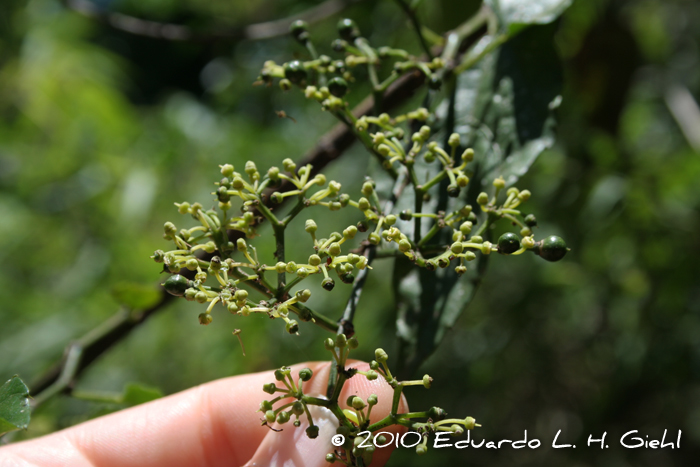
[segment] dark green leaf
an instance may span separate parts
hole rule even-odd
[[[150,308],[159,301],[161,296],[159,291],[152,285],[147,285],[131,282],[119,282],[112,289],[112,293],[115,299],[121,304],[135,310],[142,310]]]
[[[408,261],[403,259],[397,260],[394,279],[398,295],[397,334],[399,341],[398,373],[400,378],[410,378],[422,363],[435,349],[471,301],[476,291],[486,267],[488,257],[480,255],[469,266],[467,273],[460,277],[454,272],[454,266],[432,272],[422,268],[413,267]],[[409,272],[402,276],[400,271]]]
[[[525,173],[537,157],[554,143],[555,118],[554,111],[559,105],[563,78],[560,62],[553,45],[554,25],[533,26],[509,41],[494,53],[484,58],[475,68],[464,73],[458,79],[455,130],[463,136],[462,140],[469,147],[473,147],[476,154],[476,177],[487,187],[497,176],[503,176],[509,186]]]
[[[133,406],[148,402],[163,397],[163,393],[157,388],[150,387],[137,383],[128,383],[125,387],[123,397],[121,402],[129,406]]]
[[[29,390],[23,381],[18,376],[14,376],[0,387],[0,437],[8,432],[27,428],[30,420]]]
[[[562,80],[560,64],[552,43],[553,25],[529,27],[495,52],[485,57],[477,66],[458,77],[455,103],[454,130],[462,135],[462,142],[476,151],[475,162],[467,166],[474,171],[467,199],[473,199],[479,191],[491,189],[493,178],[503,176],[508,184],[513,184],[526,172],[538,156],[554,142],[554,109],[559,105]],[[409,377],[434,350],[471,301],[486,267],[487,258],[478,255],[477,263],[468,264],[468,273],[459,279],[452,267],[432,272],[417,268],[405,260],[397,261],[395,266],[394,289],[399,300],[397,326],[400,348],[400,376]],[[446,199],[444,183],[428,205],[428,209],[455,210],[465,203],[465,197]],[[415,167],[421,181],[436,173],[437,168],[417,161]],[[413,192],[407,191],[397,204],[397,210],[412,208]],[[447,105],[443,105],[437,112],[442,122],[448,121]],[[402,232],[413,235],[413,222],[401,224]],[[426,233],[432,221],[426,218],[421,233]],[[441,142],[446,134],[444,130],[435,137]],[[450,238],[442,238],[442,245]]]
[[[546,24],[550,23],[560,16],[571,4],[573,0],[540,0],[536,1],[528,0],[486,0],[487,5],[489,5],[496,14],[500,24],[509,34],[513,34],[532,24]]]

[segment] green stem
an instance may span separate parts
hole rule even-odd
[[[417,35],[422,48],[426,54],[428,58],[432,60],[433,56],[431,51],[422,33],[422,29],[414,10],[403,0],[397,0],[397,2],[404,11],[409,19]]]

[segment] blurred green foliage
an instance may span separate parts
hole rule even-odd
[[[534,192],[528,208],[539,218],[538,235],[561,234],[572,249],[564,261],[552,265],[529,255],[494,259],[474,302],[423,368],[435,378],[433,389],[408,392],[416,407],[435,402],[454,414],[470,414],[483,424],[474,437],[520,439],[524,430],[544,443],[540,450],[431,450],[420,459],[410,449],[397,452],[392,465],[444,465],[448,462],[515,465],[684,466],[700,455],[700,184],[700,148],[692,146],[693,108],[700,96],[700,4],[687,0],[576,0],[558,24],[556,46],[565,64],[565,89],[556,146],[541,156],[519,185]],[[0,18],[0,251],[0,382],[17,373],[28,383],[62,354],[65,345],[117,312],[126,290],[137,290],[146,297],[159,278],[159,267],[147,257],[163,245],[161,224],[178,216],[173,201],[207,201],[220,164],[254,159],[260,167],[303,155],[334,122],[298,96],[251,86],[264,59],[281,61],[302,51],[286,37],[260,41],[167,42],[130,35],[70,11],[56,0],[5,0]],[[216,378],[324,357],[321,331],[306,325],[298,338],[256,316],[242,320],[220,314],[207,329],[197,324],[198,307],[179,301],[154,316],[93,365],[79,380],[77,390],[116,392],[134,380],[170,393]],[[155,20],[177,22],[203,31],[284,17],[317,4],[309,1],[103,1],[101,7]],[[390,290],[391,263],[377,261],[358,313],[359,358],[370,358],[372,349],[393,347],[395,312]],[[346,9],[373,41],[420,51],[399,8],[390,1],[363,1]],[[34,437],[78,422],[103,411],[101,405],[59,396],[37,410],[24,437]],[[435,32],[453,28],[478,7],[478,1],[441,0],[421,3],[419,17]],[[624,450],[616,444],[620,434],[633,429],[659,438],[664,429],[684,431],[681,451]],[[358,191],[369,157],[357,146],[328,168],[328,174]],[[344,307],[342,293],[318,294],[314,306],[337,318]],[[312,27],[320,45],[332,41],[336,16]],[[598,437],[607,430],[611,449],[585,448],[588,434]],[[577,449],[552,450],[548,447],[558,429]],[[232,329],[241,327],[248,357],[243,357]],[[673,104],[677,89],[687,90],[684,107]],[[328,215],[328,229],[342,226],[342,218]],[[283,110],[298,121],[277,118],[275,110]],[[262,256],[272,257],[272,243]]]

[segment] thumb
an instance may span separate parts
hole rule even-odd
[[[331,439],[336,433],[338,425],[336,417],[326,408],[315,406],[309,407],[315,425],[319,426],[319,434],[317,438],[311,439],[306,436],[305,430],[308,426],[308,421],[303,417],[301,426],[296,428],[288,424],[280,426],[276,424],[272,427],[279,431],[269,431],[246,467],[325,467],[329,465],[325,460],[326,454],[335,452],[338,448],[332,445]],[[378,397],[378,404],[372,408],[370,422],[375,422],[389,415],[394,391],[382,377],[371,382],[361,375],[357,375],[346,382],[339,398],[340,408],[347,408],[345,402],[349,396],[356,395],[365,400],[371,393]],[[303,386],[305,394],[316,397],[325,396],[327,382],[330,371],[330,362],[315,362],[309,365],[314,373],[313,378]],[[381,467],[387,462],[394,448],[388,447],[375,449],[371,467]],[[348,366],[366,372],[370,366],[363,362],[351,361]],[[393,426],[383,430],[395,434],[404,432],[406,428]],[[399,406],[399,412],[405,412],[409,409],[403,396]]]

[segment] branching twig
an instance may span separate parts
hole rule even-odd
[[[328,0],[301,13],[282,19],[206,33],[198,32],[186,26],[170,23],[165,23],[146,20],[124,14],[106,11],[89,0],[63,0],[66,7],[94,20],[101,22],[121,31],[140,36],[162,40],[203,42],[218,40],[258,40],[271,38],[288,34],[290,24],[297,20],[303,20],[309,23],[314,23],[320,21],[341,11],[348,6],[363,0]]]

